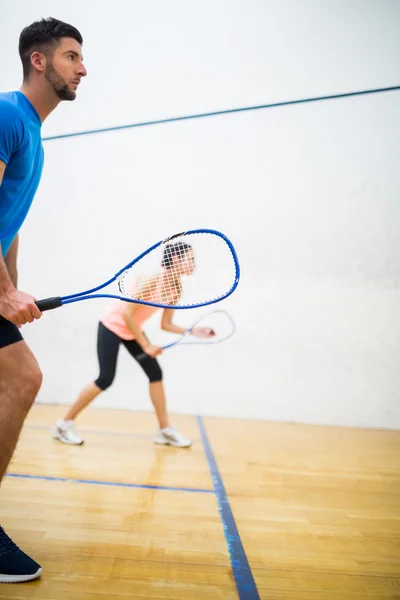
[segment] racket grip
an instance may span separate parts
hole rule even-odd
[[[59,307],[63,305],[62,304],[61,297],[51,297],[49,298],[48,298],[36,301],[36,304],[38,307],[42,312],[54,309]]]
[[[61,297],[51,297],[53,298],[48,298],[41,300],[36,301],[35,303],[41,311],[42,312],[56,308],[62,306],[62,304]],[[2,316],[0,314],[0,321],[2,321],[7,320]]]

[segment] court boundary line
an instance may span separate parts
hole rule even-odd
[[[146,484],[139,484],[124,482],[114,482],[97,480],[83,479],[77,479],[65,477],[61,477],[29,474],[10,473],[6,473],[6,477],[18,479],[27,479],[47,481],[52,481],[68,483],[74,483],[92,485],[101,485],[111,487],[117,487],[139,489],[145,489],[163,491],[175,491],[191,493],[215,494],[214,489],[189,488],[169,486],[165,486]]]
[[[231,562],[231,566],[235,580],[238,594],[240,600],[261,600],[258,591],[240,536],[229,502],[223,482],[206,430],[202,416],[196,417],[201,436],[204,449],[208,463],[214,490],[217,499],[219,511],[227,544]]]
[[[190,120],[201,118],[219,116],[229,114],[252,111],[263,109],[315,102],[353,97],[357,96],[387,92],[396,91],[400,90],[400,85],[390,86],[391,87],[377,88],[313,97],[277,102],[266,104],[235,108],[175,117],[154,120],[129,124],[76,132],[55,135],[42,138],[42,141],[50,141],[60,139],[100,133],[110,132],[127,129],[162,124]]]

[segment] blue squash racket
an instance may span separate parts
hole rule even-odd
[[[201,316],[188,327],[176,340],[160,347],[164,350],[180,345],[211,345],[218,344],[227,340],[235,334],[236,330],[235,322],[228,312],[224,310],[214,310]],[[134,357],[140,361],[149,356],[144,351]]]
[[[238,258],[232,242],[222,233],[211,229],[198,229],[172,235],[148,248],[116,273],[113,277],[96,287],[73,294],[42,299],[35,302],[41,311],[46,311],[75,302],[97,298],[112,298],[129,302],[165,308],[184,309],[195,308],[219,302],[233,293],[239,283],[240,269]],[[116,293],[96,293],[113,284],[117,285]]]

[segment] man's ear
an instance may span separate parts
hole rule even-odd
[[[43,72],[45,71],[46,63],[46,59],[45,55],[37,51],[36,51],[31,54],[30,58],[31,64],[34,69],[39,72]]]

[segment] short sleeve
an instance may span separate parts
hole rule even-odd
[[[24,132],[22,120],[17,107],[11,103],[0,98],[0,160],[7,164],[10,158],[21,146],[23,139]]]

